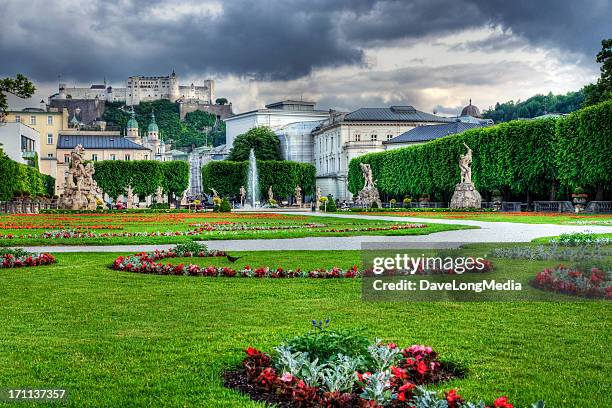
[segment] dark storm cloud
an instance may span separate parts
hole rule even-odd
[[[363,49],[398,40],[418,41],[423,38],[433,39],[467,29],[488,26],[502,27],[504,34],[487,40],[468,41],[461,46],[465,49],[511,48],[517,46],[517,39],[508,33],[518,35],[531,44],[581,53],[591,61],[601,39],[612,34],[609,20],[612,10],[611,1],[591,1],[585,4],[574,1],[537,1],[435,0],[405,1],[347,0],[219,1],[219,12],[203,13],[169,1],[126,0],[117,2],[102,1],[80,2],[34,0],[26,3],[15,0],[0,2],[0,74],[24,73],[39,81],[55,81],[59,73],[69,80],[88,82],[101,79],[103,75],[116,82],[134,74],[162,74],[175,69],[183,75],[232,74],[259,79],[286,80],[307,76],[316,68],[349,65],[366,65]],[[192,6],[196,10],[202,3],[194,0]]]

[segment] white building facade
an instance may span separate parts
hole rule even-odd
[[[348,168],[350,161],[354,158],[368,153],[385,151],[384,143],[403,133],[420,126],[452,122],[451,118],[446,118],[419,111],[411,106],[393,106],[389,108],[362,108],[347,114],[330,114],[328,119],[321,126],[312,132],[314,145],[314,162],[317,172],[317,185],[323,195],[331,194],[335,199],[351,201],[353,196],[348,190]]]
[[[312,163],[312,138],[311,131],[329,116],[328,112],[314,109],[316,103],[300,101],[287,100],[266,105],[265,109],[261,109],[247,112],[224,119],[226,126],[226,150],[229,151],[233,145],[235,138],[253,128],[263,126],[271,128],[279,137],[281,144],[281,155],[285,159]]]
[[[41,145],[39,131],[20,122],[0,122],[0,148],[10,159],[19,163],[28,165],[33,163],[34,158],[38,155],[38,161],[37,165],[40,165]]]

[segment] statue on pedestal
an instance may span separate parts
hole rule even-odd
[[[212,190],[213,195],[213,199],[217,197],[219,197],[219,195],[217,191],[213,188],[210,188],[211,192]]]
[[[244,186],[241,186],[239,191],[240,195],[240,203],[242,207],[244,204],[244,200],[246,196],[246,190]]]
[[[459,165],[461,173],[461,182],[456,185],[454,194],[453,194],[450,205],[451,208],[481,208],[482,197],[476,189],[472,181],[471,165],[472,159],[472,151],[467,144],[463,143],[467,150],[466,155],[461,155],[459,159]]]
[[[319,211],[320,207],[321,191],[320,187],[317,186],[316,190],[315,201],[316,207],[315,205],[316,211]]]
[[[294,192],[296,204],[299,207],[303,206],[302,205],[302,190],[300,186],[298,185],[297,185]]]
[[[102,201],[102,193],[97,184],[93,178],[95,171],[93,164],[91,162],[84,166],[84,148],[79,144],[73,150],[70,155],[70,162],[68,170],[65,174],[65,178],[64,189],[59,199],[58,204],[59,208],[63,209],[80,210],[95,210],[97,206],[98,200]]]
[[[130,184],[125,190],[126,192],[126,207],[127,209],[131,209],[133,205],[134,196],[133,194],[133,190]]]
[[[379,208],[382,207],[382,202],[381,202],[378,190],[376,186],[376,182],[373,178],[372,170],[369,164],[365,163],[360,163],[360,165],[364,179],[364,186],[358,194],[356,201],[357,205],[364,205],[368,207],[372,206],[373,202],[377,204]]]
[[[157,190],[156,188],[156,193],[155,197],[156,203],[163,203],[163,191],[161,186],[158,186]]]
[[[269,186],[268,193],[268,201],[273,200],[274,198],[273,189],[272,191],[272,186]]]

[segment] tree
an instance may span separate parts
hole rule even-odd
[[[601,73],[600,77],[595,84],[588,84],[583,89],[585,96],[584,106],[588,106],[596,104],[612,98],[612,38],[602,40],[602,49],[596,56],[596,62],[603,64],[600,68]]]
[[[228,104],[228,100],[225,98],[217,98],[215,101],[216,104],[219,105],[224,105]]]
[[[8,108],[7,99],[5,93],[9,93],[21,98],[28,98],[32,96],[36,89],[32,83],[27,78],[21,74],[17,74],[16,79],[8,78],[0,79],[0,120],[1,122]]]
[[[189,163],[182,161],[169,161],[167,162],[161,162],[161,170],[163,177],[162,185],[163,189],[168,195],[168,201],[170,202],[173,196],[177,199],[186,191],[189,186]]]
[[[263,126],[251,129],[247,132],[236,137],[228,159],[234,161],[243,161],[248,160],[251,149],[254,149],[257,160],[281,160],[280,149],[280,141],[274,132],[268,127]]]

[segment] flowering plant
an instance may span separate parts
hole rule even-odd
[[[424,385],[438,383],[462,374],[453,366],[438,359],[438,355],[430,346],[416,345],[401,349],[394,343],[383,343],[377,340],[368,347],[359,355],[346,355],[341,353],[322,359],[315,357],[317,350],[303,351],[300,342],[288,341],[275,349],[275,353],[268,354],[251,347],[247,348],[242,368],[225,374],[225,385],[247,392],[253,397],[283,406],[299,407],[374,408],[392,407],[397,408],[428,408],[433,407],[456,408],[515,408],[505,395],[495,399],[492,405],[487,405],[482,401],[475,403],[467,402],[453,389],[440,393],[427,390]],[[315,335],[334,330],[315,324]],[[544,408],[544,401],[533,404],[531,408]],[[327,348],[325,342],[317,342],[316,347]]]
[[[534,287],[546,290],[574,295],[585,297],[612,299],[612,270],[605,270],[594,267],[586,271],[582,271],[575,267],[568,267],[560,265],[555,268],[548,268],[538,273],[535,278],[531,283]]]
[[[54,256],[48,253],[33,254],[18,250],[2,250],[0,253],[0,268],[12,268],[27,267],[53,264],[57,261]]]

